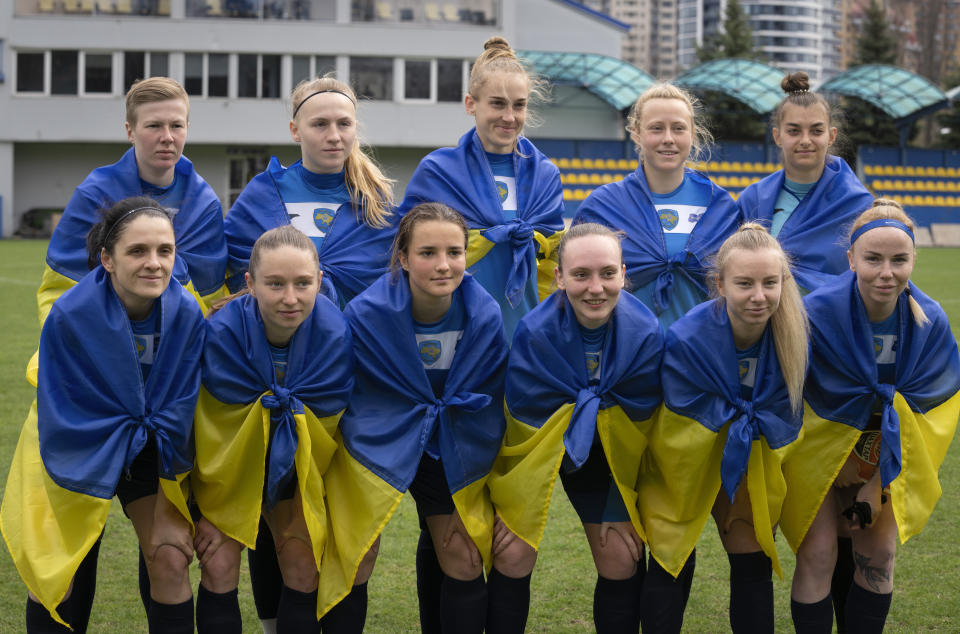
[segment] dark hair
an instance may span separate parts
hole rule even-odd
[[[612,239],[617,243],[620,256],[621,264],[623,262],[621,241],[625,235],[623,231],[615,231],[604,225],[598,223],[586,222],[582,222],[570,226],[563,235],[557,249],[557,267],[562,273],[563,267],[563,254],[568,243],[578,238],[594,235],[604,237],[608,237]]]
[[[414,206],[401,220],[393,243],[390,264],[390,271],[396,276],[400,268],[399,253],[406,254],[416,225],[422,222],[433,221],[449,222],[455,224],[462,230],[464,237],[464,247],[467,247],[469,239],[469,230],[462,216],[457,212],[443,203],[435,202],[426,202]]]
[[[830,104],[821,94],[810,91],[809,76],[804,72],[800,71],[786,75],[781,82],[781,88],[786,94],[774,110],[771,121],[773,127],[781,127],[784,105],[791,104],[806,108],[816,104],[822,105],[828,117],[828,125],[835,126],[836,116]]]
[[[112,253],[115,245],[125,228],[133,219],[142,215],[166,219],[173,226],[171,215],[153,199],[145,196],[125,198],[102,212],[102,219],[90,229],[86,237],[86,246],[88,257],[88,268],[92,271],[99,263],[99,257],[102,250]]]

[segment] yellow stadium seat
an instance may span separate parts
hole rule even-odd
[[[946,168],[942,167],[944,166],[940,166],[935,169],[935,176],[941,178],[945,178],[947,177],[947,173]]]
[[[582,158],[582,168],[591,170],[596,168],[593,158]]]
[[[570,159],[570,168],[577,170],[583,169],[583,164],[580,158],[575,157]]]
[[[624,158],[616,160],[616,169],[621,170],[627,170],[631,169],[628,160]]]
[[[569,189],[563,189],[563,200],[566,201],[570,201],[574,200],[573,191]]]
[[[730,170],[738,173],[745,171],[742,163],[738,161],[734,161],[730,163]]]
[[[916,176],[916,167],[914,166],[905,166],[904,171],[905,175],[910,176]]]
[[[922,204],[925,206],[935,206],[935,198],[931,195],[927,194],[922,197]]]
[[[949,181],[947,184],[947,189],[952,192],[956,192],[960,191],[960,182],[954,181]]]
[[[567,174],[561,172],[560,177],[561,184],[567,184],[568,182],[568,178]]]
[[[589,176],[589,184],[594,185],[599,185],[603,184],[600,175],[596,173],[591,173]]]
[[[872,181],[871,186],[874,190],[880,190],[884,188],[884,183],[886,182],[880,179],[877,179]]]
[[[935,191],[941,192],[944,192],[948,190],[947,183],[946,181],[940,180],[941,181],[936,181],[935,186],[936,184]]]
[[[895,165],[897,166],[893,166],[893,171],[894,175],[898,176],[902,176],[905,175],[905,170],[904,166],[900,165]]]
[[[864,165],[863,167],[865,175],[871,175],[869,176],[877,175],[876,173],[873,165]]]
[[[884,165],[880,167],[881,171],[882,174],[888,176],[893,176],[894,175],[894,171],[893,166],[889,165]]]
[[[602,184],[608,184],[614,182],[614,176],[609,173],[606,173],[601,176],[601,180]]]
[[[556,158],[556,164],[558,168],[563,170],[566,169],[570,169],[571,165],[570,166],[570,161],[566,158]]]
[[[934,205],[937,206],[944,206],[947,204],[944,196],[942,195],[937,195],[934,199]]]
[[[960,168],[954,167],[946,167],[948,178],[960,178]]]
[[[730,162],[726,161],[721,161],[719,164],[719,170],[725,172],[731,172],[732,170]]]
[[[738,198],[740,194],[740,192],[732,191],[734,192],[729,192],[730,196],[736,201]]]
[[[779,165],[767,161],[764,165],[764,172],[768,173],[773,173],[779,169]]]
[[[724,175],[718,175],[713,177],[714,182],[720,187],[724,188],[728,188],[730,186],[728,178]]]
[[[762,173],[766,171],[766,164],[761,162],[754,162],[752,165],[752,171],[756,173]]]

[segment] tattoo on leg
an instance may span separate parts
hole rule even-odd
[[[870,558],[857,551],[853,551],[856,566],[872,590],[881,595],[880,583],[888,583],[890,580],[890,572],[884,567],[870,566]]]

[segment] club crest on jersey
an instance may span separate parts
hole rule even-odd
[[[593,375],[597,370],[599,366],[600,362],[599,356],[600,358],[599,352],[586,352],[585,355],[586,367],[588,375]]]
[[[738,361],[739,371],[739,376],[741,381],[745,378],[749,371],[750,365],[749,361],[744,359]]]
[[[502,203],[507,200],[508,194],[508,185],[503,181],[497,180],[496,183],[497,188],[500,201]]]
[[[439,360],[442,349],[440,340],[431,339],[433,340],[424,340],[419,345],[419,351],[422,362],[426,365],[431,365],[435,363]]]
[[[142,358],[146,349],[146,339],[138,336],[134,336],[134,339],[138,358]]]
[[[317,228],[325,232],[329,227],[333,219],[333,216],[327,208],[316,208],[314,211],[314,222]]]
[[[879,357],[883,350],[883,339],[878,336],[874,336],[873,341],[875,356]]]
[[[679,219],[678,211],[671,209],[664,209],[659,211],[659,220],[664,230],[672,230],[678,225]]]

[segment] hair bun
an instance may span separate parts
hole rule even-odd
[[[492,36],[484,44],[484,50],[500,49],[506,51],[512,52],[512,48],[506,39],[500,36]]]
[[[800,71],[799,72],[791,73],[785,76],[781,83],[781,87],[784,92],[788,94],[799,92],[804,92],[809,90],[809,78],[806,72]]]

